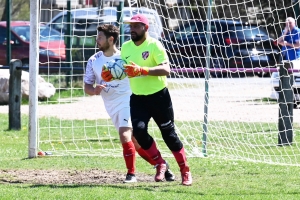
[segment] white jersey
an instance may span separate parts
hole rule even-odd
[[[84,82],[87,84],[104,84],[108,85],[101,91],[100,95],[102,96],[106,110],[110,117],[120,110],[125,107],[129,107],[130,96],[132,93],[130,88],[128,76],[122,80],[114,80],[106,83],[101,77],[102,68],[104,64],[113,59],[117,58],[121,58],[119,51],[109,58],[105,56],[101,50],[89,58],[86,68],[86,73],[84,77]]]

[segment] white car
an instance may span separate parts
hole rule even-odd
[[[270,98],[276,100],[280,99],[279,98],[280,87],[279,89],[280,77],[279,72],[273,72],[271,76],[271,81],[272,91],[270,95]],[[293,73],[294,77],[293,90],[294,94],[295,108],[300,104],[300,72],[295,72],[297,73]]]
[[[98,13],[98,7],[93,7],[89,8],[73,9],[71,11],[71,21],[73,25],[71,30],[81,29],[85,27],[89,30],[89,23],[93,20],[97,20],[100,22],[105,23],[106,21],[113,22],[113,21],[117,22],[117,7],[103,7],[102,13]],[[124,7],[122,11],[122,17],[124,21],[131,18],[134,14],[140,13],[145,14],[149,20],[150,26],[149,30],[149,34],[156,39],[160,39],[164,37],[162,23],[160,18],[156,10],[151,9],[144,7],[136,8],[138,7]],[[51,21],[47,23],[48,26],[64,34],[67,29],[67,11],[62,11],[54,17]],[[124,25],[125,32],[125,36],[128,26]],[[91,26],[90,28],[95,28],[95,26]],[[85,18],[87,19],[85,22]]]

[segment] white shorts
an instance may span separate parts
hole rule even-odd
[[[124,108],[123,108],[117,112],[113,115],[112,114],[111,119],[116,129],[119,130],[120,127],[130,127],[130,128],[132,127],[131,123],[130,112],[130,107],[126,107]]]

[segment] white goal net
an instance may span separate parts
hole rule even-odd
[[[118,134],[105,111],[101,96],[87,96],[83,90],[83,78],[86,62],[90,56],[97,52],[96,37],[98,24],[111,23],[122,26],[120,43],[131,38],[129,30],[118,18],[126,20],[136,13],[143,13],[149,18],[150,24],[149,34],[162,42],[169,56],[172,72],[169,78],[169,88],[173,102],[177,132],[184,144],[189,157],[200,157],[204,156],[285,165],[300,165],[298,136],[300,132],[300,109],[290,109],[290,106],[297,107],[297,93],[300,87],[297,71],[294,72],[295,82],[290,85],[293,91],[293,97],[284,97],[284,105],[289,108],[288,116],[280,115],[282,107],[279,99],[280,93],[284,93],[281,86],[281,75],[278,69],[283,65],[281,61],[281,50],[276,41],[285,26],[285,18],[290,17],[298,19],[300,3],[288,1],[226,0],[197,1],[175,0],[124,1],[124,7],[119,6],[119,1],[71,1],[69,5],[64,1],[49,1],[41,2],[40,24],[51,30],[56,37],[61,37],[63,46],[52,46],[51,36],[47,38],[48,48],[47,61],[40,60],[40,76],[55,86],[56,92],[54,96],[40,101],[38,105],[38,151],[50,152],[54,155],[74,155],[123,156]],[[151,121],[148,131],[158,143],[159,148],[164,156],[172,155],[163,141],[157,126]],[[291,126],[280,131],[279,124],[282,118]],[[280,145],[287,140],[293,145]],[[56,61],[52,53],[56,54]]]

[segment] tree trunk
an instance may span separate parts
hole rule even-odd
[[[5,4],[2,15],[1,20],[2,21],[6,21],[6,11],[7,13],[6,9],[7,5],[7,1],[5,0]]]
[[[92,0],[92,5],[93,7],[97,7],[97,0]]]

